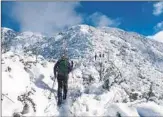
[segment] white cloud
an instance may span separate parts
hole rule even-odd
[[[92,24],[93,22],[93,25],[98,27],[109,26],[115,26],[115,27],[119,25],[120,25],[120,23],[119,19],[112,19],[101,13],[97,12],[93,13],[91,16],[90,15],[88,19]]]
[[[80,6],[79,2],[38,2],[15,2],[13,7],[11,16],[18,22],[19,22],[21,27],[21,31],[26,31],[41,32],[51,34],[60,30],[68,26],[74,25],[78,24],[82,22],[82,17],[78,14],[76,13],[75,8]]]
[[[154,27],[156,31],[161,30],[163,30],[163,21],[160,22]]]
[[[163,43],[163,31],[161,31],[152,36],[148,36],[148,38],[150,38]]]
[[[156,15],[157,16],[163,13],[163,2],[157,2],[157,3],[153,5],[154,9],[153,11],[153,15]]]

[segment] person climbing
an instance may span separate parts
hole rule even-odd
[[[103,57],[104,59],[104,55],[103,53]]]
[[[73,66],[71,65],[70,64],[70,63],[68,59],[64,54],[61,58],[61,59],[58,60],[54,67],[54,75],[56,79],[57,77],[58,87],[58,93],[57,91],[58,100],[57,104],[58,106],[61,105],[63,99],[64,100],[65,100],[67,96],[68,84],[68,75],[72,70]],[[62,94],[62,90],[63,92],[63,97]]]
[[[97,57],[97,54],[95,54],[95,61]]]
[[[99,56],[101,59],[101,52]]]

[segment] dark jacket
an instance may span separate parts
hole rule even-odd
[[[59,60],[58,60],[53,69],[54,75],[56,78],[56,75],[59,63],[63,60],[61,59]],[[67,66],[68,70],[68,74],[72,71],[73,65],[69,64],[71,63],[69,61]],[[67,59],[67,61],[68,61],[68,60]]]

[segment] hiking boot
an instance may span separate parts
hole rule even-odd
[[[59,98],[58,101],[57,105],[59,105],[57,106],[61,105],[62,101],[63,100]]]
[[[58,101],[57,105],[60,106],[61,105],[61,101]]]

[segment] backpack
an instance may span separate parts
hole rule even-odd
[[[68,64],[69,64],[67,60],[65,59],[63,59],[59,62],[58,67],[58,74],[63,76],[67,76],[69,71],[68,70]]]

